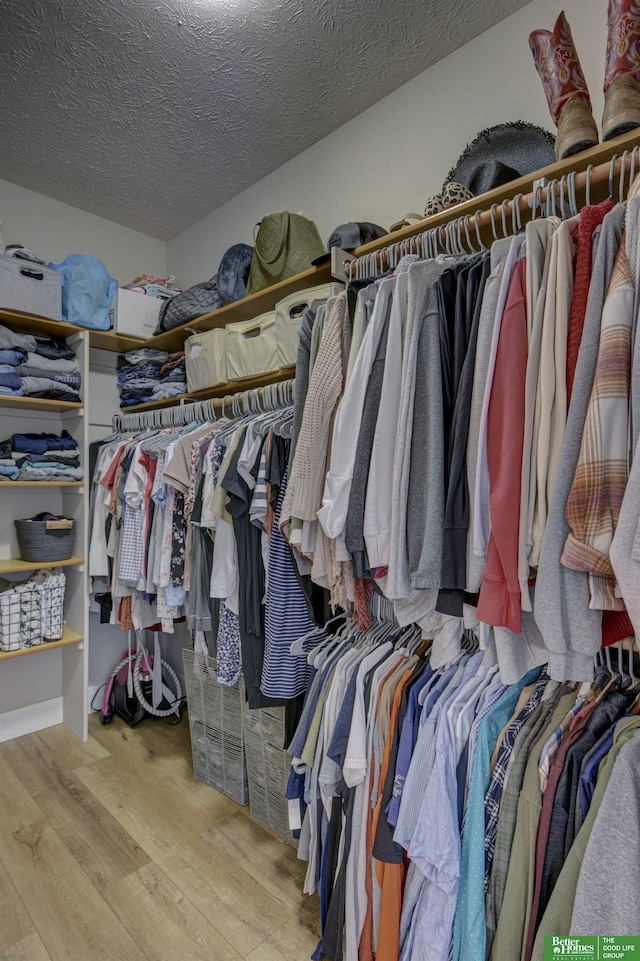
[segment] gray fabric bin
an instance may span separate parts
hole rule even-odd
[[[75,521],[61,518],[54,521],[22,519],[14,521],[16,528],[18,543],[22,560],[36,564],[66,560],[72,557],[75,538]]]
[[[62,276],[59,272],[38,264],[12,257],[0,256],[0,308],[23,312],[59,321],[62,319]]]

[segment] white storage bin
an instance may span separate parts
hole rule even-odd
[[[114,315],[113,325],[116,332],[125,335],[147,339],[153,336],[154,331],[157,325],[160,311],[165,302],[163,299],[120,288],[117,292],[113,307]]]
[[[226,332],[223,327],[202,333],[198,333],[188,338],[184,344],[187,382],[189,392],[201,390],[209,387],[213,387],[227,382]]]
[[[344,288],[342,284],[336,283],[330,283],[292,293],[277,304],[275,308],[276,320],[276,339],[280,367],[287,367],[296,365],[298,346],[298,335],[297,331],[305,311],[314,300],[325,300],[340,293]]]
[[[62,277],[60,273],[47,267],[12,257],[0,256],[0,308],[24,312],[59,321],[62,317]]]
[[[271,312],[247,321],[226,325],[227,371],[229,381],[244,379],[279,370],[281,366],[279,359],[276,340],[276,327],[275,312]]]

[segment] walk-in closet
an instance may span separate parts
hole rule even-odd
[[[0,958],[9,961],[533,961],[635,957],[640,943],[640,350],[640,0],[500,0],[490,3],[277,0],[266,7],[239,0],[164,0],[160,3],[7,0],[2,6],[0,143]]]

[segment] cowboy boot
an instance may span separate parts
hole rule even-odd
[[[553,32],[545,30],[531,32],[529,40],[536,67],[541,78],[551,114],[558,129],[555,147],[556,155],[559,160],[596,145],[599,141],[597,128],[593,117],[589,93],[579,59],[573,41],[569,24],[563,11],[557,19]]]
[[[611,139],[640,126],[640,0],[609,0],[608,17],[608,36],[604,83],[605,103],[602,126],[603,130],[603,140]]]

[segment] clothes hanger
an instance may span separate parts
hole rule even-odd
[[[557,181],[554,179],[547,184],[546,191],[546,218],[557,215],[556,206],[555,189]]]
[[[532,203],[532,210],[531,221],[534,222],[537,217],[537,212],[538,202],[540,205],[540,211],[542,215],[542,202],[541,193],[542,187],[539,183],[534,189]]]
[[[615,169],[616,163],[618,159],[618,155],[615,153],[611,160],[609,174],[609,200],[613,202],[614,200],[614,185]]]
[[[631,679],[631,690],[640,690],[640,676],[635,676],[634,665],[634,650],[637,644],[637,640],[634,634],[631,637],[629,648],[629,675]],[[640,645],[638,651],[640,654]]]
[[[457,239],[457,229],[455,220],[447,223],[447,234],[449,238],[449,245],[452,257],[458,257],[460,252],[458,248]]]
[[[578,215],[579,211],[577,200],[576,181],[577,174],[576,171],[572,171],[569,175],[568,180],[568,187],[569,201],[572,214],[574,217]]]
[[[467,215],[463,218],[465,235],[468,248],[471,254],[476,254],[481,252],[476,250],[471,240],[470,232],[469,227],[469,215]]]
[[[495,210],[499,205],[495,203],[491,205],[490,211],[492,234],[493,232],[494,241],[498,241],[498,237],[495,220]]]
[[[431,228],[423,234],[423,240],[426,250],[426,254],[425,259],[434,259],[435,255],[433,241],[433,229]]]
[[[618,672],[621,679],[620,684],[620,688],[623,692],[631,688],[633,681],[630,674],[625,673],[624,665],[623,648],[624,640],[620,640],[617,645],[617,662]]]
[[[290,647],[290,653],[299,656],[306,654],[302,647],[303,643],[312,638],[314,634],[319,633],[325,638],[333,638],[337,632],[328,632],[328,627],[340,621],[346,621],[349,615],[345,611],[327,620],[322,627],[316,626],[300,638],[293,642]]]
[[[638,160],[638,156],[640,151],[640,146],[636,145],[633,149],[631,153],[630,174],[629,184],[631,185],[635,179],[636,165]]]
[[[506,198],[501,205],[501,215],[503,235],[505,240],[509,236],[510,236],[507,224],[507,206],[509,202]]]
[[[611,660],[610,648],[608,647],[604,649],[604,668],[609,675],[609,679],[599,691],[596,691],[596,700],[602,701],[604,697],[615,684],[618,680],[618,676],[613,667]]]
[[[352,640],[353,634],[349,629],[349,621],[340,627],[336,633],[327,637],[326,642],[322,643],[310,652],[307,658],[309,665],[321,669],[324,665],[329,657],[335,654],[341,647],[345,647]]]
[[[523,193],[519,193],[512,199],[512,232],[514,236],[521,232],[522,228],[521,203],[523,197]]]
[[[476,236],[479,246],[481,251],[486,251],[487,249],[482,239],[479,224],[479,220],[483,212],[477,209],[473,217]]]
[[[443,225],[443,232],[445,253],[450,256],[452,252],[451,249],[451,243],[449,233],[449,223]]]
[[[626,163],[629,152],[630,151],[626,150],[622,154],[620,171],[619,190],[619,202],[623,203],[625,199],[626,195],[624,187],[625,181]],[[631,184],[631,179],[629,182],[629,187]]]
[[[593,168],[593,164],[589,164],[586,171],[585,194],[585,205],[590,207],[591,203],[591,177]]]
[[[559,198],[560,216],[563,221],[567,219],[567,208],[565,202],[565,190],[566,176],[561,176],[559,183]]]

